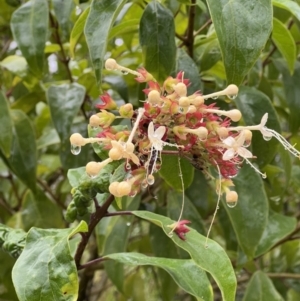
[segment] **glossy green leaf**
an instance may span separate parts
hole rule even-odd
[[[266,274],[261,271],[256,271],[253,275],[246,289],[246,291],[244,296],[243,301],[264,301],[268,300],[277,301],[282,301],[284,300],[281,296],[276,290],[272,282],[268,277]]]
[[[50,109],[52,120],[55,127],[59,135],[62,142],[68,140],[70,135],[71,127],[73,120],[77,114],[83,102],[85,94],[85,88],[77,83],[71,83],[73,84],[54,85],[50,86],[47,91],[47,98]]]
[[[27,232],[31,227],[37,227],[46,229],[47,228],[63,228],[64,224],[62,217],[62,213],[58,206],[49,200],[46,196],[42,191],[38,190],[35,196],[29,189],[25,194],[22,201],[22,206],[21,217],[24,228]],[[48,213],[51,212],[51,215]]]
[[[84,11],[79,17],[73,27],[70,37],[70,48],[71,57],[74,58],[75,56],[75,48],[83,32],[86,20],[88,16],[90,9],[90,7],[87,7]]]
[[[296,59],[296,45],[294,40],[290,32],[282,22],[275,18],[273,18],[273,27],[272,38],[275,44],[285,59],[287,61],[290,73],[292,74],[294,70],[294,67]]]
[[[253,125],[260,124],[261,119],[265,113],[268,113],[268,121],[266,125],[267,127],[276,131],[280,133],[280,127],[276,112],[270,100],[266,95],[259,91],[254,88],[248,87],[240,87],[239,93],[236,99],[236,103],[238,108],[242,113],[246,125]],[[274,138],[269,141],[265,141],[259,131],[253,131],[252,146],[252,154],[258,158],[252,161],[262,167],[269,163],[274,157],[277,151],[278,141]]]
[[[161,168],[159,172],[160,176],[164,179],[166,183],[175,189],[179,191],[183,190],[181,179],[179,175],[182,173],[182,177],[184,185],[184,189],[187,189],[191,184],[193,180],[194,172],[194,167],[190,163],[190,162],[185,159],[178,159],[178,156],[162,155],[162,164]],[[180,163],[180,168],[178,167]],[[181,168],[181,173],[180,171]]]
[[[162,228],[167,236],[177,245],[188,252],[195,263],[197,265],[202,269],[210,273],[220,288],[222,295],[224,301],[231,301],[235,300],[236,280],[235,275],[231,263],[224,250],[214,241],[209,239],[208,242],[208,248],[205,247],[206,238],[194,230],[190,228],[190,231],[186,235],[186,240],[184,241],[179,238],[176,234],[169,236],[170,230],[168,226],[172,225],[174,221],[166,217],[146,211],[133,211],[133,214],[139,217],[147,220]]]
[[[13,282],[16,289],[17,294],[20,301],[29,301],[52,300],[62,301],[69,300],[77,300],[78,294],[78,279],[76,267],[70,251],[69,240],[75,234],[81,232],[86,232],[88,229],[86,222],[81,222],[76,228],[64,229],[47,229],[31,228],[27,235],[25,248],[14,266],[12,273]]]
[[[119,24],[118,24],[112,28],[109,34],[108,40],[109,38],[109,40],[119,36],[119,37],[125,34],[131,33],[132,34],[135,32],[137,32],[139,25],[139,19],[133,19],[125,21],[124,21]]]
[[[204,300],[206,301],[213,300],[212,288],[209,282],[205,272],[197,266],[193,260],[187,260],[173,259],[153,257],[149,257],[145,255],[137,253],[120,253],[116,254],[111,254],[105,257],[122,263],[136,266],[149,265],[156,266],[163,269],[168,272],[179,286],[187,292],[193,296],[197,297],[197,300]]]
[[[192,223],[189,226],[194,229],[200,233],[204,235],[206,231],[201,217],[196,208],[188,197],[185,196],[184,202],[184,206],[182,215],[182,219],[184,220],[188,220]],[[171,219],[175,220],[179,218],[182,206],[183,201],[182,197],[183,199],[182,193],[174,191],[169,191],[167,195],[167,205],[168,215]]]
[[[28,117],[22,111],[16,110],[12,110],[11,112],[13,123],[13,139],[12,146],[11,155],[8,160],[9,164],[16,175],[35,193],[36,187],[36,176],[37,158],[37,154],[35,136],[34,130],[32,125]]]
[[[78,167],[80,168],[70,169],[68,171],[67,176],[70,183],[72,187],[76,187],[80,185],[82,177],[86,175],[85,168],[86,167]]]
[[[104,64],[104,57],[106,52],[106,48],[109,32],[114,22],[120,11],[124,5],[128,1],[124,0],[93,0],[90,8],[90,12],[87,19],[84,31],[89,49],[90,55],[96,76],[98,86],[101,82],[102,76],[102,71]]]
[[[5,156],[8,157],[10,156],[10,152],[12,143],[13,136],[12,127],[12,120],[11,118],[9,109],[8,102],[5,97],[1,90],[0,91],[0,120],[1,128],[0,143],[0,147]]]
[[[241,84],[245,76],[249,71],[259,56],[268,39],[272,29],[272,9],[271,0],[255,0],[251,1],[245,0],[207,0],[207,2],[217,35],[222,53],[228,83],[233,83],[237,85]]]
[[[71,27],[71,13],[75,6],[75,5],[74,1],[70,1],[52,0],[52,3],[55,14],[57,20],[62,33],[62,37],[68,40]]]
[[[32,92],[25,95],[18,99],[11,105],[11,109],[15,109],[20,110],[26,113],[28,113],[33,110],[38,102],[46,100],[45,99],[45,93],[36,91],[37,92]]]
[[[176,70],[177,72],[182,71],[184,71],[184,78],[188,79],[190,80],[190,84],[188,87],[188,95],[192,94],[193,93],[202,89],[202,84],[201,82],[198,68],[196,64],[193,60],[182,48],[178,48],[177,51],[177,57],[176,59],[177,63]]]
[[[120,252],[125,252],[127,247],[130,230],[131,223],[133,219],[133,216],[123,216],[119,217],[112,217],[109,225],[106,231],[107,235],[106,235],[103,254],[106,255],[111,253]],[[104,262],[105,269],[112,282],[117,286],[118,290],[122,292],[124,288],[123,286],[124,280],[125,274],[124,276],[123,264],[119,262],[109,262]],[[138,208],[140,200],[140,196],[138,196],[133,199],[131,198],[127,198],[129,205],[127,210],[135,210]]]
[[[31,70],[35,75],[40,77],[43,73],[44,59],[44,52],[45,44],[48,38],[48,5],[46,0],[31,0],[24,4],[13,13],[11,21],[11,28],[15,39],[23,55],[27,61]]]
[[[27,68],[28,66],[27,62],[24,57],[15,55],[11,55],[9,56],[8,56],[0,62],[0,66],[5,68],[12,72],[13,73],[21,77],[25,76],[27,72]]]
[[[259,244],[257,247],[256,253],[255,255],[256,257],[265,253],[266,252],[279,241],[291,233],[295,228],[297,224],[296,218],[286,216],[270,211],[269,213],[268,222],[262,236]]]
[[[249,165],[245,164],[239,172],[237,177],[233,181],[235,186],[234,188],[238,194],[239,199],[237,204],[234,208],[230,208],[224,204],[227,212],[232,224],[241,248],[248,257],[253,257],[257,246],[259,243],[267,224],[268,216],[268,200],[264,190],[263,182],[259,174],[256,173]]]
[[[282,80],[284,85],[284,89],[286,98],[285,97],[289,110],[289,116],[288,120],[290,129],[290,131],[294,133],[297,132],[300,126],[300,120],[299,116],[300,106],[300,87],[299,83],[300,79],[300,63],[296,61],[294,73],[291,76],[289,70],[284,61],[280,60],[276,60],[274,63],[276,67],[282,74]]]
[[[300,20],[300,8],[299,4],[295,1],[289,0],[272,0],[272,4],[277,7],[282,8],[290,12],[299,20]]]
[[[139,39],[143,54],[143,64],[147,71],[151,73],[159,82],[163,82],[173,69],[175,65],[176,56],[175,31],[173,13],[156,1],[152,1],[146,6],[140,22],[140,26]]]

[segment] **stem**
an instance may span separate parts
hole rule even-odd
[[[62,57],[59,58],[65,67],[68,77],[71,83],[73,82],[73,80],[70,68],[69,67],[69,58],[67,57],[65,52],[63,46],[59,33],[59,28],[58,24],[54,18],[53,17],[51,13],[49,13],[49,17],[51,26],[54,30],[54,31],[53,35],[54,39],[60,47],[60,50]]]
[[[78,265],[78,270],[84,269],[90,266],[95,264],[96,263],[101,262],[109,259],[107,258],[106,258],[101,257],[97,258],[86,263],[79,266]]]
[[[284,273],[267,273],[267,275],[271,278],[285,278],[296,279],[300,279],[300,274]]]
[[[51,190],[51,188],[41,180],[39,179],[37,179],[37,181],[39,184],[51,197],[61,208],[66,209],[66,206],[62,203],[60,202],[59,198],[57,198]]]
[[[132,212],[130,211],[116,211],[118,212],[113,212],[105,214],[104,218],[105,217],[115,216],[126,215],[132,215]]]
[[[81,232],[82,238],[82,239],[78,246],[76,253],[74,257],[77,268],[80,269],[80,261],[82,257],[84,251],[88,243],[90,237],[94,229],[100,220],[107,214],[107,210],[112,203],[114,199],[114,195],[110,195],[105,202],[101,207],[96,208],[96,210],[91,216],[90,221],[88,227],[88,232],[82,233]]]
[[[212,20],[210,19],[205,22],[207,23],[205,23],[194,33],[194,37],[196,36],[207,27],[211,24],[212,24]]]
[[[191,3],[189,11],[189,16],[187,32],[186,39],[186,45],[188,49],[189,56],[193,59],[194,38],[194,24],[195,14],[196,4],[196,0],[191,0]]]

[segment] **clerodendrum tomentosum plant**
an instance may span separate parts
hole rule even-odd
[[[300,229],[299,197],[300,175],[299,147],[300,113],[299,84],[300,0],[83,0],[0,0],[0,276],[0,301],[222,301],[300,301],[299,267]]]

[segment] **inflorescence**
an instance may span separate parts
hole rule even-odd
[[[172,152],[164,149],[165,145],[176,149],[171,153],[176,154],[189,160],[194,167],[203,171],[205,175],[215,180],[216,190],[219,196],[224,193],[226,201],[229,207],[234,207],[238,199],[237,193],[232,190],[233,184],[230,179],[236,176],[241,165],[245,161],[264,178],[267,176],[252,164],[251,159],[255,158],[248,149],[251,143],[252,131],[260,131],[263,137],[267,141],[274,137],[289,151],[296,157],[300,157],[300,152],[290,145],[286,139],[278,133],[266,127],[268,113],[262,116],[261,124],[250,126],[232,126],[230,122],[238,122],[243,115],[236,108],[228,111],[221,110],[213,104],[205,105],[205,100],[209,98],[215,99],[224,94],[232,100],[238,95],[238,87],[232,84],[222,91],[203,96],[200,90],[188,96],[187,89],[190,80],[184,78],[184,72],[179,72],[175,78],[169,76],[160,87],[154,77],[143,68],[134,71],[119,65],[114,59],[108,59],[105,64],[106,70],[117,70],[135,75],[137,81],[147,83],[147,87],[144,91],[146,98],[142,107],[134,110],[132,104],[128,103],[119,107],[107,92],[101,96],[102,104],[97,105],[101,112],[91,116],[89,124],[93,129],[99,129],[97,137],[84,138],[78,133],[73,134],[70,139],[73,154],[78,154],[82,146],[91,143],[99,143],[104,149],[108,150],[108,158],[101,162],[89,162],[86,166],[86,172],[90,176],[95,178],[102,168],[113,161],[120,160],[126,160],[127,175],[122,182],[112,182],[109,187],[110,193],[117,197],[136,195],[141,189],[154,184],[155,180],[154,175],[160,168],[162,163],[161,154]],[[112,125],[116,118],[127,118],[132,121],[132,130],[116,131]],[[215,177],[210,174],[212,169],[216,170],[220,176]]]

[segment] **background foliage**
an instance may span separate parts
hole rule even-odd
[[[264,141],[258,134],[253,136],[252,153],[257,156],[256,164],[269,176],[263,180],[246,164],[233,181],[240,200],[235,208],[228,208],[224,202],[220,208],[212,232],[209,250],[204,248],[204,239],[214,211],[217,197],[213,188],[200,171],[186,164],[183,170],[186,187],[186,205],[183,218],[192,221],[187,241],[181,241],[176,235],[169,239],[166,226],[178,217],[181,205],[180,185],[177,172],[169,170],[176,162],[165,158],[163,168],[153,190],[156,199],[146,191],[134,198],[127,197],[114,203],[107,192],[98,196],[99,208],[94,209],[100,218],[94,222],[83,209],[82,222],[68,223],[64,217],[67,207],[72,199],[70,192],[73,187],[100,189],[105,186],[105,173],[93,180],[84,177],[84,164],[98,157],[90,147],[83,148],[77,157],[70,154],[69,135],[76,131],[87,137],[87,119],[94,113],[99,94],[107,89],[120,104],[130,102],[137,108],[144,97],[142,91],[144,86],[135,81],[132,76],[103,70],[103,63],[108,56],[133,69],[143,66],[160,81],[180,70],[191,80],[190,93],[200,89],[206,94],[224,88],[230,83],[238,85],[241,91],[235,100],[224,98],[213,101],[223,109],[236,107],[242,111],[244,124],[257,124],[265,112],[269,113],[268,127],[280,132],[293,144],[299,144],[300,82],[299,46],[300,40],[300,0],[169,0],[155,1],[95,0],[91,1],[67,0],[0,0],[0,122],[1,126],[0,143],[0,247],[0,300],[9,301],[60,300],[241,300],[300,300],[300,275],[299,198],[300,170],[299,161],[292,157],[275,141]],[[135,210],[131,216],[117,215],[119,210]],[[113,204],[109,209],[112,216],[107,216],[106,198]],[[98,264],[83,264],[104,255]]]

